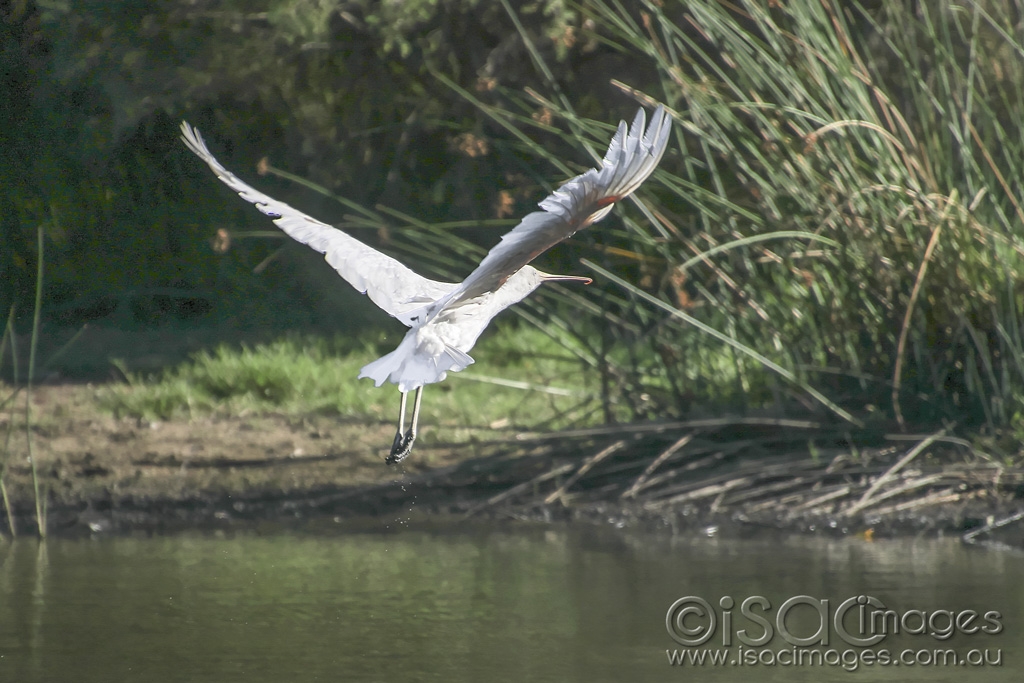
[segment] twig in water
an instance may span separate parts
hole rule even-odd
[[[722,484],[715,484],[707,486],[663,500],[646,504],[649,509],[655,509],[684,502],[715,496],[739,487],[748,485],[753,481],[753,477],[741,477]]]
[[[769,494],[776,493],[804,485],[811,481],[818,479],[818,477],[794,477],[794,478],[779,482],[775,482],[752,488],[738,494],[726,502],[724,499],[720,502],[731,506]],[[779,501],[774,499],[773,504]]]
[[[635,497],[637,493],[650,476],[657,468],[691,441],[696,436],[697,432],[692,432],[679,439],[655,458],[644,470],[627,490],[622,493],[620,497],[623,498]]]
[[[493,506],[524,491],[529,489],[536,485],[557,477],[573,469],[575,464],[567,464],[544,473],[527,481],[512,487],[492,497],[480,504],[465,512],[466,517]]]
[[[574,484],[587,472],[604,459],[616,452],[626,445],[625,439],[616,442],[610,446],[599,452],[586,461],[561,487],[547,497],[544,501],[545,504],[550,504],[557,500]]]
[[[952,489],[947,488],[929,495],[925,497],[878,509],[877,514],[882,515],[914,509],[927,506],[960,501],[964,496],[964,494],[956,493],[952,493]]]
[[[913,448],[878,479],[862,496],[860,500],[843,514],[848,517],[870,505],[872,497],[877,490],[895,476],[898,472],[937,440],[945,436],[948,428],[945,428],[926,438]]]
[[[806,510],[820,506],[835,499],[844,497],[852,491],[850,485],[841,485],[838,489],[814,498],[810,500],[795,506],[792,510],[797,511]]]
[[[849,517],[863,510],[868,507],[873,506],[887,499],[939,482],[947,477],[943,474],[934,474],[913,480],[906,484],[886,491],[867,500],[863,498],[844,512],[844,516]]]
[[[710,455],[677,467],[661,474],[654,476],[639,486],[638,493],[662,484],[686,473],[714,465],[733,455],[734,451],[719,450]],[[645,494],[649,496],[653,494]]]
[[[997,520],[979,528],[966,533],[962,536],[962,540],[967,543],[974,543],[976,538],[981,534],[988,533],[1002,527],[1024,519],[1024,509],[1007,517]]]

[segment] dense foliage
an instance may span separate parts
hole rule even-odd
[[[11,12],[5,25],[5,71],[20,80],[10,85],[18,97],[4,98],[5,180],[1,191],[7,206],[0,300],[15,300],[27,316],[34,283],[34,228],[43,222],[50,242],[46,310],[70,323],[120,314],[120,324],[150,324],[213,312],[216,322],[283,327],[329,324],[340,308],[319,304],[327,287],[322,278],[305,275],[311,259],[251,274],[282,242],[233,242],[222,256],[209,248],[218,228],[267,227],[250,209],[231,203],[177,140],[177,122],[186,117],[206,132],[227,163],[249,175],[261,156],[371,207],[379,203],[428,219],[491,217],[506,174],[531,168],[518,149],[495,145],[478,154],[480,113],[429,74],[435,67],[470,86],[494,71],[510,84],[525,77],[515,29],[501,5],[472,1],[383,3],[302,0],[251,2],[118,2],[32,7],[30,2]],[[574,15],[559,2],[541,2],[524,15],[542,36],[563,31]],[[342,218],[339,209],[283,183],[267,186],[327,218]],[[553,60],[568,58],[562,42],[548,41]],[[282,310],[313,312],[275,320]]]

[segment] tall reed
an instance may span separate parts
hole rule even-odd
[[[24,386],[25,400],[23,417],[28,461],[30,466],[37,531],[39,538],[45,538],[47,533],[45,491],[41,490],[33,441],[32,390],[37,368],[36,357],[40,329],[44,267],[44,227],[40,224],[37,228],[37,268],[32,329],[29,345],[29,355],[26,382]],[[3,336],[0,340],[0,365],[8,342],[10,346],[14,386],[11,392],[0,404],[0,408],[10,407],[11,412],[0,463],[0,492],[12,537],[17,535],[14,506],[6,485],[6,479],[10,457],[10,441],[15,422],[15,399],[22,388],[19,384],[19,363],[13,323],[15,309],[12,305],[7,319]],[[51,359],[58,357],[79,337],[77,333],[71,341],[64,345]]]
[[[39,334],[44,267],[44,233],[41,223],[37,228],[37,243],[38,249],[37,272],[33,318],[25,396],[25,426],[26,444],[33,488],[33,496],[38,533],[40,538],[45,538],[46,532],[45,503],[40,494],[40,488],[32,436],[32,406],[31,401],[33,381],[35,377],[37,345]]]
[[[4,445],[0,453],[0,493],[12,538],[17,536],[17,531],[12,502],[7,490],[6,477],[10,454],[10,444],[15,422],[13,412],[14,391],[0,407],[12,406],[4,437]],[[12,377],[16,387],[18,383],[18,370],[16,340],[13,328],[13,320],[16,306],[12,305],[7,316],[2,337],[0,337],[0,368],[2,368],[4,355],[9,342],[12,361]]]

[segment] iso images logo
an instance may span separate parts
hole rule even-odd
[[[972,637],[972,645],[1003,632],[1003,616],[999,611],[891,609],[874,596],[860,595],[848,598],[833,607],[832,601],[805,595],[792,596],[776,606],[765,596],[753,595],[738,601],[731,596],[722,596],[715,606],[700,596],[686,596],[672,603],[665,616],[666,631],[672,640],[690,650],[666,650],[670,663],[677,666],[812,665],[831,665],[853,670],[861,665],[976,666],[999,666],[1003,662],[1000,649],[973,649],[963,654],[944,645],[954,635]],[[929,647],[912,649],[880,648],[892,636],[923,637]],[[769,643],[782,650],[768,648]]]

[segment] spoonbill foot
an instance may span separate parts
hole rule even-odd
[[[388,465],[393,465],[402,461],[410,454],[417,435],[417,429],[422,397],[423,386],[419,386],[417,390],[411,423],[409,430],[403,433],[407,400],[407,392],[402,392],[401,398],[399,424],[390,452],[384,461]]]

